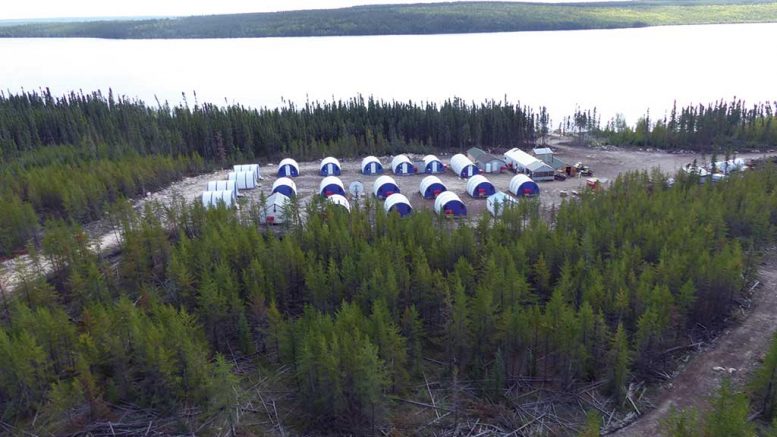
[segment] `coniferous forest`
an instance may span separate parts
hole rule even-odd
[[[619,115],[610,120],[602,128],[601,117],[595,110],[576,110],[574,115],[564,118],[562,126],[568,133],[583,132],[601,138],[610,144],[657,148],[667,150],[692,150],[710,153],[732,152],[744,148],[773,148],[777,142],[777,101],[751,105],[741,100],[735,99],[729,102],[721,100],[707,105],[693,105],[678,107],[676,101],[668,113],[661,117],[651,116],[649,112],[638,120],[635,126],[630,126]]]
[[[548,217],[536,202],[525,201],[496,221],[486,215],[464,226],[422,212],[403,220],[367,200],[347,214],[314,201],[277,233],[258,225],[258,214],[220,209],[208,210],[179,198],[169,205],[148,204],[143,212],[132,211],[124,199],[232,159],[276,157],[290,153],[299,158],[462,148],[470,144],[498,147],[530,144],[542,127],[532,110],[499,102],[475,105],[453,100],[440,106],[358,100],[266,110],[204,105],[148,108],[141,102],[94,94],[55,98],[44,92],[0,98],[3,203],[0,219],[5,255],[26,245],[34,263],[14,291],[0,295],[0,426],[7,432],[61,433],[136,414],[168,433],[215,433],[217,429],[258,434],[279,427],[298,433],[332,432],[363,435],[414,430],[407,400],[427,400],[428,380],[439,382],[438,399],[447,415],[435,426],[450,426],[465,415],[486,414],[483,405],[508,407],[536,383],[560,392],[587,385],[621,403],[632,378],[649,379],[672,364],[668,350],[686,344],[688,333],[718,329],[756,270],[758,250],[773,243],[777,224],[777,169],[769,165],[730,177],[723,183],[701,185],[690,176],[678,175],[672,188],[658,171],[622,174],[607,191],[585,194],[580,201],[565,202]],[[107,213],[121,234],[122,254],[109,258],[95,252],[79,224]],[[764,370],[757,384],[769,403],[775,376]],[[55,268],[47,278],[34,275],[44,261]],[[752,129],[746,120],[732,120],[745,135]],[[754,126],[771,123],[763,113]]]

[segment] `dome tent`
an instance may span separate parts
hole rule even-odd
[[[466,156],[462,154],[456,154],[451,158],[450,165],[455,174],[460,177],[465,179],[473,176],[479,173],[479,170],[475,164]]]
[[[427,155],[423,157],[424,168],[424,172],[428,174],[443,173],[445,169],[443,163],[434,155]]]
[[[440,179],[436,176],[431,175],[427,176],[421,181],[419,189],[422,196],[426,199],[432,199],[436,197],[441,193],[446,191],[447,189]]]
[[[518,174],[512,178],[509,184],[509,191],[518,196],[534,197],[540,194],[539,186],[530,178],[524,174]]]
[[[320,195],[324,197],[329,197],[332,195],[337,194],[343,196],[345,195],[345,190],[342,181],[338,177],[332,176],[328,176],[323,178],[320,184],[319,191]]]
[[[375,180],[373,187],[373,193],[376,197],[380,199],[384,199],[388,197],[392,194],[401,192],[395,180],[391,177],[386,175],[382,175]]]
[[[335,194],[327,198],[327,202],[331,204],[343,207],[349,212],[350,212],[350,205],[347,199],[343,196],[338,194]]]
[[[484,198],[494,194],[496,190],[494,186],[485,176],[479,174],[470,178],[467,183],[467,191],[470,196],[474,198]]]
[[[450,191],[446,191],[437,196],[434,206],[434,210],[438,215],[453,216],[453,217],[466,216],[467,212],[466,206],[456,194]]]
[[[299,176],[299,166],[297,162],[293,159],[289,158],[285,158],[279,163],[278,168],[277,177],[295,177]]]
[[[400,217],[404,217],[412,213],[412,207],[407,197],[402,194],[398,193],[394,193],[389,196],[384,203],[384,208],[387,213],[389,213],[393,211],[398,213]]]
[[[383,166],[377,157],[373,156],[368,156],[363,159],[361,165],[361,173],[365,175],[382,174],[383,172]]]
[[[341,167],[340,163],[336,158],[332,157],[326,157],[321,161],[320,168],[320,176],[337,176],[341,175]]]
[[[406,175],[413,174],[417,171],[415,167],[407,156],[402,154],[396,156],[392,159],[391,166],[393,173],[397,175]]]
[[[291,179],[286,177],[282,177],[273,182],[271,194],[278,192],[283,194],[288,197],[296,196],[297,190],[295,182]]]

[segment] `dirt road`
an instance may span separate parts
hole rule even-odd
[[[628,426],[610,435],[619,436],[643,436],[660,435],[661,421],[666,418],[673,407],[680,409],[694,407],[704,410],[708,407],[706,398],[716,390],[724,377],[730,377],[734,386],[739,387],[748,381],[768,348],[773,335],[777,328],[777,313],[774,309],[777,305],[777,253],[769,253],[759,271],[759,279],[762,285],[754,292],[751,312],[737,325],[724,332],[710,348],[693,357],[676,378],[659,388],[652,400],[655,408]]]

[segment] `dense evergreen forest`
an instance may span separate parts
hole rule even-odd
[[[73,37],[124,38],[219,38],[411,34],[426,34],[624,28],[665,25],[771,22],[777,21],[777,2],[766,0],[704,0],[682,1],[653,0],[653,1],[551,4],[508,2],[466,2],[423,4],[361,6],[341,9],[203,16],[141,20],[40,23],[0,27],[0,37]]]
[[[136,196],[156,189],[186,174],[244,159],[273,159],[290,156],[303,160],[327,156],[385,155],[411,151],[462,150],[473,145],[491,147],[533,144],[537,120],[547,120],[547,112],[541,108],[538,117],[531,109],[506,102],[466,103],[458,99],[449,100],[441,105],[378,101],[359,97],[347,101],[307,103],[303,108],[292,105],[274,109],[250,109],[238,105],[219,107],[212,104],[150,107],[140,101],[100,94],[71,94],[57,98],[46,91],[13,95],[0,94],[0,192],[5,207],[0,209],[0,256],[6,256],[22,248],[45,219],[56,218],[85,222],[100,217],[106,207],[119,198]]]
[[[282,238],[258,225],[258,215],[221,209],[209,210],[179,200],[164,208],[150,205],[140,214],[127,207],[111,208],[111,222],[120,224],[124,251],[117,261],[94,254],[79,227],[56,219],[48,222],[37,258],[48,260],[58,272],[49,283],[29,272],[13,295],[3,293],[0,309],[0,409],[5,429],[62,432],[133,411],[153,411],[167,432],[189,433],[218,428],[257,433],[278,423],[300,432],[331,431],[367,435],[383,431],[408,432],[418,426],[400,400],[426,396],[427,378],[441,382],[437,402],[450,414],[435,423],[450,427],[461,416],[484,414],[482,405],[510,406],[536,382],[562,392],[581,384],[593,384],[620,404],[632,375],[646,379],[671,362],[665,351],[687,343],[686,335],[700,325],[718,328],[757,266],[757,248],[773,243],[777,221],[777,167],[764,166],[713,185],[680,174],[670,189],[659,171],[624,174],[606,192],[586,194],[581,201],[565,202],[549,220],[541,218],[537,202],[525,201],[496,221],[485,215],[475,224],[460,226],[424,211],[403,220],[368,200],[348,214],[315,201],[304,210],[307,221],[291,220]],[[265,410],[270,393],[285,393]],[[766,386],[775,381],[774,372],[765,372]]]
[[[761,149],[774,148],[777,144],[777,102],[769,102],[750,105],[743,101],[737,99],[727,102],[722,100],[706,105],[700,104],[677,108],[676,101],[668,113],[661,116],[652,116],[649,112],[638,120],[635,126],[629,126],[620,115],[609,121],[602,127],[601,116],[597,115],[596,108],[592,110],[582,110],[578,108],[572,116],[565,117],[561,125],[562,130],[573,134],[577,133],[588,138],[600,138],[609,144],[657,148],[667,150],[693,150],[711,154],[730,152],[744,148]]]

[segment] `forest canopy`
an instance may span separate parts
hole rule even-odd
[[[550,222],[540,216],[537,202],[525,201],[496,221],[486,214],[473,225],[459,225],[424,212],[403,220],[369,200],[346,213],[315,201],[305,208],[306,222],[292,222],[281,237],[258,225],[256,214],[241,215],[226,209],[207,210],[179,199],[163,210],[150,204],[141,214],[117,208],[114,222],[122,224],[123,255],[115,264],[93,252],[77,226],[51,221],[39,256],[58,268],[52,283],[30,276],[12,296],[3,295],[0,342],[0,400],[6,422],[25,429],[37,414],[38,430],[60,430],[109,415],[120,405],[166,412],[185,433],[211,422],[241,427],[239,417],[226,413],[252,402],[261,406],[255,387],[286,395],[276,405],[286,425],[301,432],[324,429],[358,433],[407,427],[396,399],[410,397],[428,375],[441,382],[445,408],[469,414],[481,400],[506,405],[523,392],[508,389],[518,381],[528,391],[533,380],[558,388],[597,383],[600,391],[621,400],[632,374],[645,379],[671,363],[665,351],[686,343],[686,334],[702,335],[697,326],[715,329],[731,309],[757,263],[754,250],[773,242],[777,216],[777,168],[766,166],[713,185],[682,177],[670,188],[659,172],[622,174],[607,191],[562,204]]]

